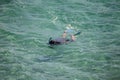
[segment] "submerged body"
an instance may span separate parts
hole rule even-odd
[[[50,40],[49,43],[50,45],[54,45],[65,44],[69,42],[72,42],[74,40],[63,38],[55,38],[57,39]]]
[[[75,41],[75,36],[73,35],[71,35],[71,39],[66,39],[67,34],[65,30],[61,38],[52,39],[51,37],[49,40],[49,45],[55,45],[66,44],[66,43]]]

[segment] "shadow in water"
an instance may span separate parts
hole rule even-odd
[[[34,60],[37,62],[48,62],[56,60],[60,58],[63,58],[65,56],[63,55],[67,53],[64,52],[65,50],[64,46],[65,47],[64,45],[58,45],[60,46],[48,47],[49,48],[53,50],[55,50],[56,53],[52,53],[54,54],[50,53],[47,55],[43,56],[43,55],[38,57],[38,58]]]
[[[40,62],[49,62],[55,60],[59,58],[62,58],[62,56],[40,56],[39,58],[35,59],[35,61]]]

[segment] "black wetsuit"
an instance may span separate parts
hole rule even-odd
[[[52,45],[56,45],[63,44],[68,42],[72,42],[74,40],[63,38],[55,38],[57,39],[49,40],[49,44]]]
[[[53,41],[60,42],[58,43],[63,44],[67,41],[66,40],[65,38],[57,38]]]

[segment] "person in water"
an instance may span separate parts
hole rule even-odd
[[[75,41],[75,35],[71,35],[71,39],[67,39],[67,37],[66,39],[67,33],[65,29],[64,33],[63,33],[61,38],[58,38],[54,39],[50,38],[49,43],[51,45],[56,45],[63,44],[67,44],[67,43]]]

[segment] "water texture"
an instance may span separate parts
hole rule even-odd
[[[120,78],[120,0],[1,0],[0,3],[0,80],[119,80]],[[55,48],[49,48],[47,44],[49,37],[60,37],[68,24],[71,24],[74,28],[79,29],[82,33],[78,36],[76,41],[72,43],[65,45],[56,46]]]

